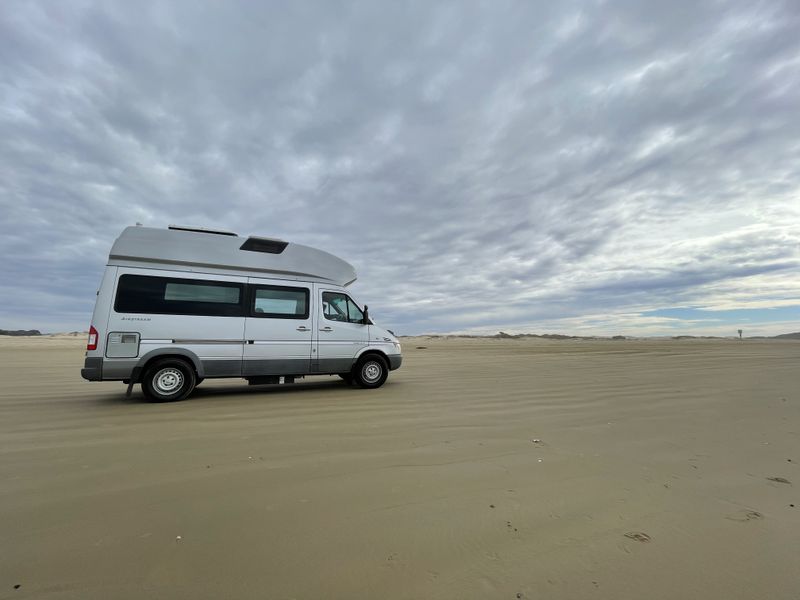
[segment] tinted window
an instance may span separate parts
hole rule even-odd
[[[234,283],[146,276],[126,274],[120,277],[115,302],[115,311],[119,313],[133,313],[220,316],[244,316],[244,300],[243,285]]]
[[[217,285],[208,285],[196,283],[180,283],[168,282],[165,287],[165,300],[175,301],[212,302],[235,304],[239,304],[240,290],[236,287],[232,287]]]
[[[363,313],[353,301],[346,294],[330,292],[323,292],[323,312],[326,319],[330,320],[357,323],[363,322]]]
[[[251,315],[258,317],[308,319],[309,314],[308,307],[309,293],[308,289],[278,286],[258,286],[254,289]]]

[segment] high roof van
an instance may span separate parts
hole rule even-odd
[[[363,388],[379,388],[386,380],[389,372],[402,366],[401,345],[394,334],[371,321],[366,305],[359,304],[346,289],[357,278],[354,268],[343,260],[319,249],[274,239],[255,237],[242,238],[230,232],[174,227],[163,229],[136,226],[126,228],[113,244],[97,297],[91,324],[82,378],[92,381],[116,380],[128,384],[128,394],[134,384],[140,383],[144,396],[151,401],[181,400],[190,394],[196,385],[207,378],[245,378],[250,384],[291,383],[297,378],[313,375],[336,375]]]

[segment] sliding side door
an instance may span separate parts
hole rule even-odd
[[[243,376],[272,375],[301,375],[309,372],[311,359],[313,334],[311,304],[311,285],[253,278],[249,278],[249,294],[247,316],[245,320],[245,338],[243,368]]]

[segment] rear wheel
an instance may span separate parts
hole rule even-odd
[[[164,402],[181,400],[188,396],[196,385],[196,377],[193,367],[182,360],[169,358],[156,361],[146,369],[141,384],[144,395],[150,402]]]
[[[358,386],[364,388],[372,389],[380,387],[386,380],[388,376],[388,366],[385,360],[381,356],[372,354],[360,359],[353,372],[353,377]]]

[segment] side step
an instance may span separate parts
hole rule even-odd
[[[291,384],[295,382],[295,376],[255,376],[246,378],[249,385],[281,384]]]

